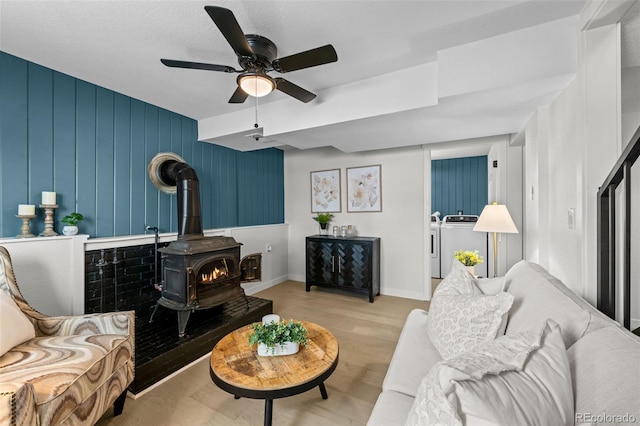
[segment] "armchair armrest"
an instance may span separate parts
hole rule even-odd
[[[36,408],[36,402],[35,391],[32,385],[28,383],[0,383],[0,426],[27,425],[32,425],[39,426],[40,420]]]
[[[123,335],[134,336],[134,331],[135,311],[124,311],[122,312],[117,312],[94,314],[90,314],[75,316],[64,316],[44,317],[35,319],[34,324],[37,336],[57,336],[80,335],[107,334]]]

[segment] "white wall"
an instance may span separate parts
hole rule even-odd
[[[289,279],[305,282],[305,236],[318,234],[318,225],[312,218],[310,192],[310,171],[341,169],[341,182],[342,212],[336,214],[332,225],[355,225],[359,235],[381,237],[381,294],[425,300],[428,296],[430,276],[424,249],[426,212],[431,202],[425,202],[425,158],[421,146],[398,149],[374,151],[351,154],[347,154],[332,148],[322,148],[299,151],[285,151],[285,218],[289,226]],[[346,168],[371,165],[381,164],[382,188],[382,212],[347,213],[346,198]]]
[[[88,251],[154,243],[153,234],[119,237],[90,239],[85,235],[70,237],[63,236],[25,239],[1,239],[0,244],[9,250],[18,283],[25,299],[37,310],[48,315],[75,315],[84,313],[84,252]],[[246,294],[250,295],[286,280],[288,271],[288,226],[285,224],[260,226],[206,230],[204,236],[221,235],[232,236],[242,244],[241,251],[242,256],[258,252],[262,252],[262,281],[242,284]],[[160,234],[160,242],[176,240],[177,233]],[[273,247],[271,252],[266,251],[267,243]]]
[[[65,236],[20,239],[8,238],[0,240],[0,246],[4,246],[9,252],[18,285],[23,296],[32,307],[44,314],[53,316],[80,313],[84,312],[84,242],[89,238],[86,234],[71,237]]]
[[[597,285],[596,274],[597,220],[596,203],[597,190],[621,153],[620,126],[620,84],[619,29],[616,24],[594,26],[596,16],[581,16],[581,22],[586,23],[578,38],[579,50],[577,78],[548,107],[540,108],[527,123],[525,129],[525,214],[527,238],[525,255],[528,260],[537,261],[595,306]],[[568,208],[575,208],[575,229],[568,226]],[[604,9],[590,6],[583,13],[598,13]],[[529,196],[531,187],[534,191],[533,199]]]

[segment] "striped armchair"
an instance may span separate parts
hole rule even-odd
[[[12,267],[10,255],[4,247],[0,247],[0,290],[10,295],[21,310],[34,326],[36,337],[14,347],[0,357],[0,425],[94,425],[113,403],[115,416],[121,413],[125,402],[127,389],[134,376],[134,311],[87,315],[50,317],[35,311],[23,298],[18,287]],[[11,324],[0,324],[0,332]]]

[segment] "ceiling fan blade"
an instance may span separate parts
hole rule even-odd
[[[301,101],[302,102],[307,103],[317,97],[316,95],[294,84],[287,80],[278,77],[274,79],[276,83],[276,89],[281,91]]]
[[[233,67],[222,65],[209,64],[193,62],[165,59],[159,60],[165,65],[169,67],[186,68],[191,69],[195,69],[233,73],[237,71]]]
[[[217,26],[236,54],[243,57],[251,57],[255,55],[247,40],[232,11],[228,9],[216,6],[205,6],[206,11]]]
[[[244,103],[247,98],[249,95],[245,92],[239,87],[237,87],[237,88],[230,99],[229,98],[229,103]]]
[[[338,60],[336,52],[332,45],[329,44],[324,46],[274,60],[272,63],[274,70],[284,73],[334,62]]]

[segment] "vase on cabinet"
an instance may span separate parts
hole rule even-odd
[[[68,236],[78,235],[79,230],[77,226],[73,226],[65,225],[67,226],[63,226],[63,235]]]
[[[328,233],[329,223],[319,223],[320,231],[319,230],[320,235],[328,235]]]

